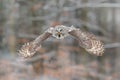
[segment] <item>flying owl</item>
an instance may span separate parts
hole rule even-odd
[[[71,35],[75,37],[78,41],[80,46],[82,47],[88,52],[95,55],[100,56],[104,53],[104,50],[103,43],[95,37],[96,36],[92,34],[87,32],[81,31],[81,30],[74,27],[73,26],[69,27],[62,25],[58,25],[54,27],[51,27],[42,34],[36,38],[36,39],[31,42],[29,42],[23,45],[19,51],[19,55],[20,55],[25,58],[28,57],[29,57],[33,56],[36,52],[41,46],[40,44],[45,40],[50,37],[52,36],[58,39],[63,39],[68,36]]]

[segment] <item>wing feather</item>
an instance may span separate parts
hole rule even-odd
[[[50,33],[46,31],[46,32],[37,37],[36,39],[31,42],[25,43],[21,48],[19,51],[19,55],[25,58],[33,56],[40,47],[41,49],[41,46],[40,46],[43,41],[44,41],[51,36],[51,33]]]
[[[103,44],[101,41],[96,38],[96,36],[90,33],[82,31],[78,29],[74,30],[68,33],[70,34],[75,37],[76,37],[77,40],[78,38],[79,44],[80,46],[84,48],[85,48],[85,50],[92,54],[99,56],[100,56],[104,53],[104,49]]]

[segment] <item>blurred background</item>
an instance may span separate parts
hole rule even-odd
[[[0,0],[0,80],[120,80],[120,43],[120,6],[120,0]],[[17,54],[17,52],[24,43],[34,40],[38,36],[51,26],[55,26],[59,24],[69,26],[73,25],[77,28],[79,28],[86,31],[91,32],[97,36],[105,45],[105,54],[102,56],[98,56],[92,55],[86,52],[83,48],[79,46],[75,38],[71,36],[66,38],[63,40],[57,40],[52,37],[48,39],[42,44],[42,48],[32,57],[28,59],[21,59]]]

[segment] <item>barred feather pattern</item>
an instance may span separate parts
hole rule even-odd
[[[87,51],[92,54],[94,54],[98,56],[102,56],[102,55],[104,51],[103,45],[100,41],[94,40],[91,41],[92,47],[93,48],[87,49],[86,47],[86,51]]]
[[[82,47],[88,52],[95,55],[100,56],[104,53],[104,47],[102,42],[96,38],[96,36],[90,33],[86,32],[76,29],[76,30],[70,32],[70,34],[77,38],[79,42],[79,45]]]
[[[40,47],[40,44],[45,40],[51,36],[52,36],[58,39],[63,39],[63,38],[68,36],[68,34],[69,34],[73,36],[77,38],[75,39],[78,39],[80,46],[84,48],[84,49],[90,53],[95,55],[100,56],[104,53],[104,48],[102,42],[96,38],[96,36],[90,33],[86,32],[80,30],[75,28],[76,27],[71,26],[73,27],[62,26],[64,25],[59,25],[54,28],[52,27],[47,30],[42,34],[39,36],[33,41],[29,43],[24,44],[20,50],[19,51],[19,55],[22,55],[20,56],[27,58],[25,57],[29,57],[33,56]]]
[[[18,52],[18,56],[19,55],[24,58],[28,58],[34,56],[32,55],[36,55],[35,54],[41,47],[41,45],[40,44],[49,37],[50,37],[51,34],[46,32],[37,37],[34,41],[30,42],[24,44]]]
[[[30,57],[34,55],[36,52],[35,45],[34,45],[31,43],[25,43],[21,48],[21,50],[19,50],[19,55],[26,58],[26,57]]]

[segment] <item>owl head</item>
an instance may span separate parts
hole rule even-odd
[[[59,25],[55,27],[52,34],[53,36],[54,37],[58,39],[64,39],[67,35],[68,37],[68,30],[65,26],[61,25]]]

